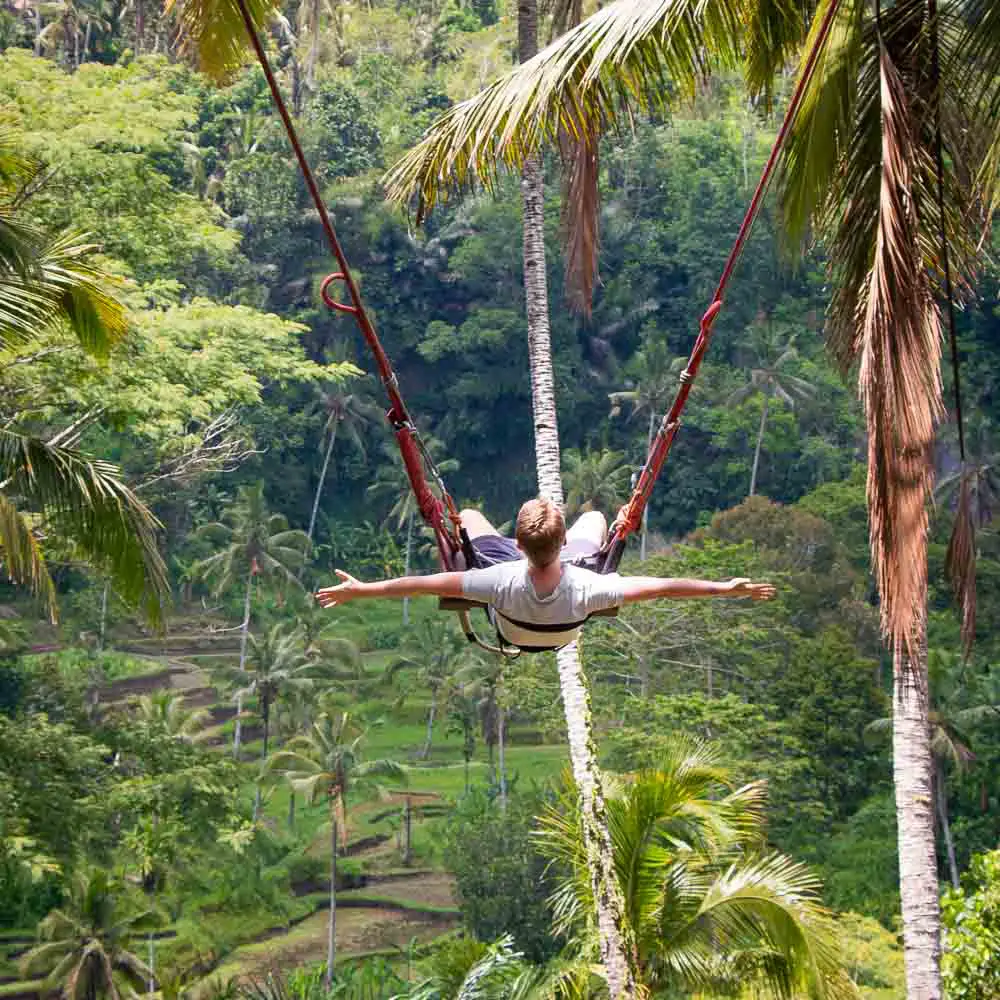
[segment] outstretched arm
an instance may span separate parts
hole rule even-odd
[[[625,604],[661,598],[705,598],[710,597],[749,598],[755,600],[770,600],[776,595],[776,588],[770,583],[757,583],[745,578],[736,578],[723,582],[718,582],[676,578],[636,577],[623,577]]]
[[[449,572],[418,576],[403,577],[368,583],[361,582],[343,571],[336,569],[336,575],[342,582],[338,585],[321,589],[315,594],[319,604],[325,608],[341,605],[356,599],[391,598],[398,599],[421,596],[462,597],[462,572]]]

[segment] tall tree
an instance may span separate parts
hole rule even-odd
[[[81,434],[96,415],[91,410],[45,440],[8,423],[0,431],[0,568],[5,576],[42,597],[53,616],[57,607],[40,535],[67,538],[79,555],[112,580],[117,591],[130,603],[141,603],[150,617],[159,621],[169,588],[166,571],[156,545],[157,520],[124,482],[116,466],[89,458],[75,449]],[[113,280],[96,261],[98,246],[73,233],[46,234],[23,218],[22,193],[37,177],[41,166],[21,154],[18,134],[6,124],[0,127],[0,324],[0,352],[31,346],[54,329],[68,329],[88,355],[104,359],[127,335],[128,322],[124,306],[108,291]]]
[[[357,732],[347,712],[334,715],[323,713],[304,735],[292,741],[288,748],[273,755],[267,769],[285,777],[294,791],[303,793],[311,803],[325,797],[329,809],[331,858],[330,863],[330,912],[328,930],[326,985],[329,990],[333,982],[335,960],[336,914],[336,860],[338,853],[338,833],[343,828],[345,840],[347,831],[346,799],[350,790],[377,787],[381,778],[405,783],[406,771],[398,762],[388,759],[364,760],[361,753],[366,731]]]
[[[393,444],[384,445],[383,452],[387,459],[386,464],[378,468],[374,482],[368,487],[368,493],[374,497],[385,498],[392,501],[392,505],[386,517],[386,523],[394,522],[397,530],[406,528],[404,554],[404,575],[410,575],[414,541],[414,529],[417,506],[411,485],[397,447]],[[453,458],[443,457],[444,444],[432,435],[424,436],[424,445],[443,476],[459,470],[460,463]],[[410,598],[404,598],[402,605],[402,619],[404,626],[409,624]]]
[[[563,457],[564,479],[566,490],[566,515],[570,518],[579,513],[592,510],[615,511],[628,495],[630,472],[622,454],[609,449],[581,452],[575,449],[566,451]]]
[[[138,992],[145,990],[152,975],[151,971],[128,947],[130,938],[146,925],[156,922],[151,910],[128,906],[125,888],[103,871],[95,869],[77,874],[72,882],[66,903],[50,913],[39,926],[40,943],[26,953],[22,961],[22,972],[27,977],[45,972],[51,985],[59,987],[69,1000],[97,1000],[100,996],[116,1000],[129,994],[129,986]]]
[[[658,770],[641,772],[606,803],[614,850],[615,872],[635,934],[642,981],[654,994],[727,993],[750,988],[755,995],[779,998],[794,995],[820,998],[856,995],[839,962],[833,917],[821,906],[818,881],[803,866],[782,855],[762,853],[766,796],[762,782],[735,789],[715,750],[701,744],[680,742],[668,750]],[[565,874],[552,899],[559,929],[571,937],[584,961],[593,954],[592,887],[586,873],[580,816],[574,808],[575,792],[571,789],[541,817],[541,846]]]
[[[362,431],[366,424],[380,418],[381,414],[373,402],[357,392],[348,393],[338,387],[321,390],[320,405],[326,417],[323,433],[324,442],[323,459],[310,516],[307,534],[310,544],[313,539],[316,520],[331,459],[339,432],[343,434],[354,447],[364,456],[365,450]]]
[[[624,403],[632,404],[629,419],[641,414],[647,415],[647,427],[644,460],[651,450],[658,417],[665,413],[672,394],[676,389],[678,377],[686,362],[686,358],[673,356],[664,341],[649,339],[630,361],[629,368],[635,375],[634,387],[616,391],[609,394],[611,406],[610,416],[615,417],[619,414]],[[648,525],[648,504],[643,511],[640,541],[640,561],[645,562],[647,551]]]
[[[220,521],[201,526],[195,534],[220,547],[219,551],[199,563],[195,568],[195,574],[209,581],[218,596],[239,581],[245,581],[243,618],[241,625],[239,670],[242,674],[246,668],[253,585],[257,577],[280,580],[296,588],[302,588],[297,575],[304,565],[310,545],[306,533],[289,527],[284,516],[269,513],[263,494],[263,483],[241,487],[236,501]],[[242,696],[238,696],[234,736],[234,755],[239,756],[241,740]]]
[[[633,950],[621,896],[612,871],[612,849],[604,812],[603,790],[593,738],[589,696],[578,645],[574,642],[556,653],[574,776],[580,798],[583,836],[600,930],[601,951],[612,1000],[634,997],[637,988],[633,966]],[[549,320],[544,230],[544,204],[541,159],[537,153],[525,158],[522,164],[523,260],[536,465],[539,493],[562,506],[564,500]],[[518,0],[518,57],[521,64],[531,63],[538,51],[537,0]]]
[[[1000,9],[984,0],[961,0],[949,5],[946,28],[940,31],[936,0],[868,5],[858,0],[823,0],[809,28],[794,5],[777,10],[769,3],[702,5],[693,0],[621,1],[598,11],[519,69],[448,112],[389,174],[390,195],[418,192],[425,212],[444,183],[491,177],[536,155],[543,139],[555,143],[563,129],[595,138],[622,114],[623,98],[660,111],[674,92],[694,94],[712,65],[743,66],[752,94],[770,95],[775,78],[804,42],[813,43],[834,25],[816,66],[781,161],[783,209],[790,232],[801,235],[812,222],[826,235],[836,284],[827,332],[832,349],[847,370],[856,363],[868,428],[870,537],[885,634],[894,656],[894,762],[907,988],[912,1000],[940,998],[940,914],[936,886],[928,690],[926,668],[927,495],[932,482],[931,449],[942,406],[938,297],[951,291],[942,247],[951,246],[950,265],[967,279],[972,273],[977,241],[969,220],[987,218],[999,192]],[[662,87],[665,74],[676,86]]]
[[[216,672],[227,684],[236,689],[237,700],[241,703],[247,698],[256,697],[263,730],[262,764],[268,760],[271,716],[275,703],[284,696],[304,693],[313,687],[312,678],[306,675],[314,666],[307,657],[302,629],[289,630],[281,623],[277,623],[261,636],[249,635],[245,673],[242,669],[224,668]],[[254,818],[258,818],[261,802],[261,786],[258,780],[255,796]]]
[[[425,761],[430,755],[435,723],[439,710],[450,699],[451,689],[458,683],[461,669],[480,660],[479,655],[460,632],[452,627],[450,622],[440,617],[424,619],[409,635],[404,648],[404,654],[390,669],[405,667],[416,668],[418,684],[430,692],[425,741],[420,755]]]
[[[772,399],[777,399],[794,409],[795,403],[813,394],[813,386],[806,380],[794,375],[786,369],[798,358],[794,335],[784,339],[782,332],[769,326],[759,340],[756,365],[750,367],[748,383],[736,391],[730,398],[732,402],[739,402],[758,395],[762,398],[761,416],[756,439],[748,496],[756,495],[759,463],[769,410]]]

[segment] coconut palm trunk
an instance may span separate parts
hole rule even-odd
[[[325,979],[325,984],[328,991],[332,988],[335,962],[336,908],[336,864],[338,848],[338,833],[337,796],[330,796],[331,847],[329,911],[326,972]]]
[[[261,716],[263,732],[263,745],[261,757],[261,765],[262,769],[268,758],[269,748],[269,725],[271,704],[269,695],[263,694],[260,696],[261,706]],[[259,816],[262,798],[261,782],[258,777],[255,793],[254,811],[253,816],[255,823]]]
[[[566,719],[573,773],[578,790],[583,832],[596,905],[602,957],[612,1000],[636,996],[633,948],[626,922],[623,899],[614,873],[612,847],[605,814],[603,793],[593,740],[588,691],[576,642],[557,652],[557,662]],[[558,503],[563,503],[558,430],[549,322],[544,237],[544,209],[541,164],[537,158],[529,158],[524,165],[521,184],[523,211],[523,261],[538,491]],[[520,62],[528,61],[537,51],[537,0],[518,0],[518,41]]]
[[[307,533],[310,543],[313,539],[315,525],[322,493],[337,435],[337,423],[334,422],[326,448],[311,512]]]
[[[239,670],[245,673],[246,665],[251,603],[254,570],[252,566],[248,573],[245,596],[244,615],[241,630],[241,638],[239,664]],[[242,732],[242,708],[243,700],[241,691],[237,696],[236,715],[234,731],[234,757],[239,758]]]
[[[940,970],[941,953],[939,891],[934,834],[934,790],[931,777],[934,772],[931,744],[925,634],[923,622],[911,656],[898,646],[894,658],[893,763],[898,833],[900,882],[907,992],[909,1000],[940,1000],[942,993]]]
[[[749,496],[756,496],[756,491],[759,462],[768,413],[769,407],[769,397],[765,394],[763,398],[763,404],[753,460],[749,492]]]
[[[426,726],[425,743],[421,752],[421,759],[426,760],[429,758],[432,743],[434,726],[437,708],[437,704],[438,688],[432,688],[431,693],[431,697]]]

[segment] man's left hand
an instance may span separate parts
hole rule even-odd
[[[754,582],[748,578],[735,578],[729,581],[730,597],[742,599],[748,598],[757,601],[773,599],[776,595],[776,588],[773,584],[762,582]]]

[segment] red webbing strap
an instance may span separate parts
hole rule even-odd
[[[750,234],[780,155],[839,9],[840,0],[831,0],[790,101],[783,120],[756,188],[728,257],[711,303],[701,319],[699,332],[686,366],[680,377],[680,386],[670,409],[663,419],[632,494],[605,547],[604,568],[613,570],[621,556],[627,536],[639,528],[643,512],[668,455],[679,426],[680,417],[688,398],[693,380],[697,373],[711,338],[713,324],[723,305],[723,295]]]
[[[244,0],[236,0],[244,25],[268,84],[273,101],[279,113],[331,251],[339,267],[339,271],[326,277],[321,286],[322,300],[330,308],[353,316],[373,355],[391,407],[387,415],[397,438],[408,477],[422,515],[435,532],[443,564],[448,565],[460,545],[458,511],[436,473],[435,477],[444,497],[443,502],[433,495],[427,483],[424,461],[430,457],[420,447],[410,416],[399,390],[396,376],[366,310],[312,171],[304,153],[295,128],[271,68],[269,61]],[[337,281],[344,282],[350,302],[339,302],[330,295],[330,285]],[[446,508],[452,523],[452,533],[448,531],[444,516]]]

